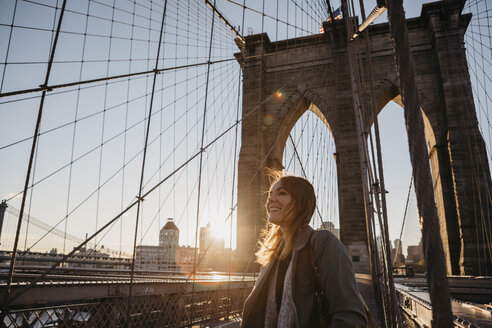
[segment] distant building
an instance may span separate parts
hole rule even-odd
[[[179,244],[179,228],[174,224],[173,219],[174,218],[168,218],[166,223],[160,231],[159,236],[159,246],[163,247],[176,248]]]
[[[159,233],[159,246],[143,245],[137,246],[136,251],[136,267],[143,270],[177,271],[180,270],[176,260],[176,255],[179,245],[179,230],[174,223],[172,218],[168,218],[166,223]]]
[[[210,223],[208,223],[206,227],[201,227],[200,230],[199,243],[199,247],[200,253],[211,251],[219,251],[224,249],[224,239],[216,236],[214,234]]]
[[[224,239],[215,235],[209,222],[206,227],[200,227],[199,258],[199,263],[197,271],[227,271],[229,267],[230,249],[224,249]]]
[[[229,269],[230,249],[224,249],[224,238],[216,238],[209,223],[206,227],[200,228],[200,247],[196,251],[194,247],[186,246],[179,246],[179,229],[174,223],[172,218],[169,218],[164,226],[159,233],[159,246],[141,245],[136,247],[136,267],[141,270],[178,271],[188,273],[193,271],[196,263],[197,266],[196,271],[226,271]],[[195,261],[196,254],[198,257]]]
[[[162,260],[163,256],[163,252],[160,246],[156,246],[140,245],[136,247],[136,253],[135,264],[136,268],[143,270],[159,270],[160,264]]]
[[[335,227],[334,223],[329,221],[324,221],[326,222],[322,222],[321,226],[317,229],[320,230],[327,230],[331,232],[339,239],[340,239],[340,230],[335,228]]]
[[[194,262],[195,256],[195,248],[190,246],[179,246],[177,249],[176,257],[176,261],[180,270],[183,272],[187,273],[192,272],[194,267],[195,261]]]
[[[126,267],[124,262],[119,262],[112,259],[106,252],[103,244],[99,250],[92,248],[81,247],[67,262],[63,265],[68,267],[89,268],[112,268],[110,269],[124,268]],[[57,248],[50,250],[50,254],[55,255],[57,254]]]
[[[405,256],[403,255],[402,248],[402,243],[400,239],[395,239],[394,242],[394,247],[392,247],[391,252],[391,256],[393,265],[397,266],[401,265],[405,263]]]
[[[168,271],[177,271],[178,267],[176,261],[176,253],[179,246],[179,230],[174,223],[172,218],[168,218],[166,223],[160,231],[159,236],[159,246],[162,251],[162,256],[160,260],[159,270]]]
[[[159,270],[168,271],[177,271],[178,269],[176,261],[176,253],[179,246],[179,230],[174,223],[172,218],[168,218],[166,223],[160,231],[159,238],[159,246],[162,250],[162,257],[161,262],[159,266]]]
[[[414,263],[416,264],[424,260],[423,249],[422,238],[419,244],[419,245],[412,246],[408,246],[407,249],[407,262],[410,263]]]

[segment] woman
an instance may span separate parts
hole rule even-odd
[[[321,318],[326,317],[330,328],[347,327],[354,328],[367,326],[364,306],[357,288],[351,262],[347,252],[339,240],[330,231],[314,231],[308,225],[316,206],[316,197],[312,185],[305,179],[293,176],[284,176],[272,185],[266,205],[269,216],[269,222],[264,230],[260,248],[256,254],[257,260],[262,266],[256,285],[244,304],[242,327],[288,328],[293,327],[321,327]],[[315,293],[315,280],[317,280],[327,302],[320,302]],[[315,265],[319,271],[318,279],[313,273]],[[322,303],[326,304],[325,309],[321,309]],[[328,315],[324,317],[320,311]]]

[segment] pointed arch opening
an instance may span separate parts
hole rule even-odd
[[[400,94],[396,96],[379,107],[378,117],[380,132],[385,180],[385,186],[388,193],[387,197],[390,239],[394,240],[396,246],[401,238],[402,248],[402,253],[406,260],[412,262],[417,269],[420,265],[424,271],[426,266],[423,262],[423,254],[419,218],[415,193],[412,186],[409,200],[407,198],[410,179],[412,175],[412,169],[407,134],[404,117],[404,109]],[[443,145],[441,133],[435,126],[431,118],[423,107],[421,111],[424,125],[424,131],[431,170],[435,201],[440,223],[440,232],[443,243],[447,268],[449,275],[457,269],[459,255],[455,249],[457,229],[449,218],[453,215],[448,203],[450,195],[446,194],[453,188],[446,185],[447,181],[441,170],[447,166],[447,147]],[[413,250],[421,250],[417,253],[413,254]],[[371,122],[372,130],[374,130],[373,122]],[[399,237],[402,230],[403,235]]]
[[[340,239],[337,168],[335,159],[336,149],[335,142],[329,122],[319,108],[313,103],[302,100],[292,107],[279,131],[277,139],[277,144],[282,153],[281,157],[283,169],[288,173],[304,177],[312,183],[317,196],[317,208],[311,221],[311,226],[315,229],[324,229],[332,232]]]

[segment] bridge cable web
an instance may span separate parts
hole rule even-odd
[[[129,164],[133,161],[138,158],[142,151],[140,151],[128,161],[118,170],[109,178],[102,183],[76,206],[62,219],[52,228],[56,228],[59,224],[63,222],[76,210],[95,194],[96,194],[98,190],[111,180],[113,178]],[[31,185],[30,189],[39,183],[40,183],[54,175],[58,173],[62,170],[70,166],[74,163],[82,159],[93,152],[99,148],[97,147],[92,149],[78,157],[74,160],[52,172]],[[116,135],[102,143],[102,146],[113,140],[119,136],[124,133],[119,133],[121,134]],[[41,238],[28,248],[28,250],[34,247],[37,243],[43,239],[47,235],[43,235]],[[180,141],[180,143],[185,140],[188,135],[187,133]],[[7,201],[16,197],[17,193],[10,197]],[[168,156],[163,163],[166,163],[170,156]],[[154,138],[150,143],[153,143],[157,140]],[[145,120],[143,119],[136,123],[141,123]],[[127,132],[128,128],[125,128],[124,132]],[[135,124],[129,128],[137,126]],[[163,136],[161,132],[159,136]],[[166,128],[163,132],[164,132],[168,129]],[[177,122],[175,121],[173,124]],[[176,148],[173,149],[176,150]]]
[[[303,177],[310,181],[315,188],[318,201],[316,206],[316,210],[312,224],[314,228],[318,227],[323,229],[328,227],[325,223],[338,219],[337,202],[337,198],[331,198],[331,194],[326,192],[326,186],[329,185],[329,190],[333,190],[337,180],[333,174],[334,160],[329,157],[330,152],[326,150],[326,143],[333,147],[333,139],[322,134],[326,131],[326,127],[320,127],[323,123],[311,112],[309,111],[300,118],[298,129],[294,126],[293,131],[294,135],[299,134],[297,141],[290,133],[288,137],[290,148],[287,147],[284,153],[285,172],[289,173],[293,173]],[[332,173],[332,174],[323,173],[323,169]],[[320,138],[323,142],[316,141],[315,137]],[[314,160],[311,156],[314,152],[316,156]],[[327,214],[331,209],[332,215]],[[320,158],[320,154],[327,157]],[[318,148],[313,152],[314,146]],[[312,129],[311,134],[308,129]],[[310,140],[305,140],[306,136]],[[321,180],[316,178],[321,176]]]
[[[195,147],[195,152],[186,157],[183,161],[177,161],[178,164],[173,163],[169,166],[172,167],[171,173],[165,174],[163,170],[159,169],[153,169],[149,168],[148,172],[152,172],[152,174],[156,174],[155,178],[158,182],[159,186],[156,188],[154,188],[157,184],[152,183],[152,179],[150,178],[146,179],[145,186],[149,185],[149,188],[154,190],[158,189],[158,193],[160,193],[166,183],[159,183],[164,180],[169,181],[169,178],[166,179],[166,177],[171,176],[173,181],[170,185],[169,192],[168,194],[173,203],[177,197],[170,196],[177,193],[179,193],[177,187],[185,180],[180,180],[177,173],[179,172],[179,176],[181,177],[193,175],[192,170],[188,168],[190,164],[193,160],[189,159],[197,159],[197,157],[193,157],[197,154],[197,150]],[[322,10],[313,11],[314,13],[309,13],[308,8],[312,2],[308,3],[308,7],[304,6],[306,3],[298,4],[292,2],[292,8],[294,8],[294,12],[290,11],[290,18],[294,17],[294,21],[297,22],[293,24],[288,23],[288,20],[283,20],[279,19],[277,14],[276,25],[282,24],[286,25],[285,22],[287,22],[287,27],[291,26],[291,29],[287,28],[287,33],[292,32],[289,36],[295,35],[299,35],[312,33],[313,28],[315,31],[320,24],[311,24],[310,28],[306,27],[305,24],[308,21],[307,17],[312,18],[318,16],[321,17],[320,21],[325,19],[321,14]],[[48,92],[48,95],[54,96],[56,92],[60,92],[56,95],[61,96],[65,95],[70,92],[79,92],[83,95],[82,99],[87,99],[89,93],[83,93],[89,91],[99,84],[103,89],[110,90],[112,86],[119,86],[117,77],[119,75],[112,75],[104,78],[100,81],[95,81],[85,80],[91,82],[83,83],[78,83],[77,81],[75,85],[68,85],[60,86]],[[149,60],[145,58],[133,58],[131,61],[114,58],[111,58],[111,63],[117,64],[119,61],[123,61],[126,65],[128,62],[128,68],[129,74],[138,73],[138,75],[126,76],[122,79],[129,89],[135,89],[135,82],[137,82],[139,78],[145,79],[144,82],[147,84],[148,80],[145,76],[149,74],[153,74],[154,72],[146,70],[141,66],[138,65],[138,63],[143,62],[147,64]],[[2,93],[2,97],[6,97],[6,101],[2,102],[2,104],[7,106],[9,102],[23,103],[27,103],[31,99],[39,99],[39,95],[31,98],[32,95],[28,94],[27,92],[19,93],[15,95],[9,95],[5,92],[20,91],[25,90],[29,90],[29,88],[12,88],[12,84],[5,83],[8,88],[3,90],[4,86],[4,81],[9,81],[4,77],[9,75],[8,70],[5,68],[11,64],[13,66],[22,64],[18,63],[9,63],[9,65],[4,65],[3,68],[2,88],[0,91]],[[165,58],[171,58],[171,61],[175,61],[170,67],[173,69],[166,70],[165,68],[159,69],[160,73],[164,73],[170,71],[175,76],[170,78],[176,80],[176,76],[180,76],[180,72],[186,72],[188,75],[191,71],[191,69],[200,69],[196,67],[210,67],[210,62],[205,62],[203,61],[199,64],[189,64],[191,65],[195,65],[191,67],[177,58],[176,51],[177,53],[177,47],[171,50],[175,53],[171,56]],[[129,199],[124,199],[125,197],[123,195],[125,189],[133,189],[129,186],[126,186],[125,180],[128,182],[132,180],[132,172],[129,168],[130,163],[126,164],[125,155],[120,165],[121,170],[114,170],[115,174],[125,175],[125,178],[121,180],[121,193],[122,195],[118,205],[120,213],[124,213],[126,207],[122,204],[135,204]],[[155,47],[149,46],[158,43],[153,40],[149,42],[145,43],[147,40],[143,37],[131,37],[117,37],[111,38],[115,40],[126,41],[130,43],[135,42],[136,45],[140,42],[143,44],[147,44],[146,50],[151,48],[155,50]],[[127,10],[126,14],[131,13],[134,14],[129,16],[135,19],[146,17],[145,15],[137,14],[135,12],[135,8],[139,8],[141,9],[145,7],[148,9],[147,4],[143,5],[143,2],[134,2],[130,4],[134,9],[124,10],[120,10],[117,8],[116,12],[119,14],[123,13]],[[127,90],[126,95],[127,99],[126,104],[124,101],[122,106],[126,106],[131,108],[131,104],[127,101],[130,99],[136,104],[140,100],[148,101],[149,92],[144,92],[143,97],[134,95],[130,96],[130,94]],[[140,238],[140,244],[146,239],[147,231],[152,232],[151,223],[144,225],[143,219],[139,228],[141,233]],[[83,58],[84,65],[100,64],[102,63],[104,68],[110,66],[107,66],[107,61],[104,59],[96,59],[92,60],[89,58]],[[180,102],[176,100],[176,94],[178,89],[175,87],[179,84],[175,82],[171,92],[170,98],[173,99],[171,106],[173,108]],[[174,132],[180,129],[175,127],[178,125],[172,125],[174,126],[168,131],[172,131],[171,137],[173,141],[171,143],[174,150],[183,149],[178,147],[174,138],[175,136]],[[161,79],[161,90],[156,91],[158,94],[160,91],[161,100],[169,95],[164,91],[164,79]],[[112,112],[109,110],[112,106],[101,106],[104,108],[100,110],[99,118],[103,115],[108,115]],[[225,129],[221,131],[230,131],[232,132],[230,128],[237,131],[237,128],[240,123],[236,119],[236,123],[232,125],[225,125]],[[164,133],[160,133],[155,140],[161,142],[165,143],[164,140],[170,136]],[[111,153],[104,145],[104,148],[102,147],[95,147],[94,152],[100,151],[101,155],[104,149],[105,156]],[[171,118],[169,117],[178,114],[173,110],[173,114],[169,115],[163,110],[159,110],[158,112],[161,117]],[[59,217],[63,217],[70,213],[67,209],[68,200],[67,202],[63,202],[64,207],[62,213]],[[132,22],[128,21],[127,23],[121,24],[127,27],[131,28],[132,31],[138,31],[139,27],[134,27]],[[81,61],[72,60],[68,60],[60,61],[54,60],[55,64],[70,64],[70,62],[74,62],[78,63]],[[106,186],[103,182],[92,190],[97,194],[101,194],[102,187]],[[265,20],[265,25],[268,25],[268,20],[270,19],[264,10],[260,11],[262,14],[262,20]],[[120,241],[123,240],[122,227],[123,229],[123,216],[121,216],[120,232],[118,238]],[[122,22],[117,23],[113,23],[109,17],[103,17],[102,15],[98,15],[101,19],[106,21],[110,24],[118,25]],[[124,128],[125,132],[121,134],[121,138],[127,138],[127,136],[129,141],[130,139],[131,130],[129,133],[126,128]],[[167,206],[164,200],[157,201],[159,210],[163,209]],[[73,37],[84,34],[79,34],[66,31],[63,31],[63,35],[69,35]],[[149,213],[149,205],[145,204],[145,214],[139,213],[143,217],[147,217]],[[33,200],[37,192],[35,188],[30,188],[31,196],[29,197]],[[83,13],[83,11],[77,10],[73,8],[66,11],[77,16],[76,12]],[[45,184],[51,181],[55,181],[57,175],[55,174],[47,178]],[[41,5],[45,7],[51,5],[42,4],[38,2],[30,1],[29,0],[28,4],[35,4],[40,7]],[[63,129],[63,124],[61,124],[56,127],[52,127],[53,132],[58,131]],[[160,8],[161,10],[155,10],[156,14],[162,14],[162,7],[157,4],[150,4],[156,6],[156,8]],[[154,26],[158,19],[152,18],[147,22],[150,25]],[[78,127],[82,125],[80,118],[73,120],[73,125],[77,124]],[[163,157],[159,156],[159,164],[158,166],[162,167],[166,166],[163,161]],[[90,2],[96,6],[100,5],[102,6],[107,8],[111,7],[105,4],[101,5],[101,2]],[[46,132],[49,130],[45,130],[39,132],[38,136],[45,135],[50,135],[50,132]],[[227,74],[227,72],[232,72],[232,70],[226,72],[224,71],[216,76],[219,79]],[[197,99],[204,99],[200,97],[200,93],[191,91],[190,94],[195,95]],[[20,144],[19,139],[18,139],[16,144],[11,143],[12,145],[4,149],[13,149],[16,145]],[[320,7],[318,8],[322,8],[323,3],[322,1],[320,6],[318,1],[310,8]],[[36,209],[35,203],[31,201],[28,205],[32,206],[33,214]],[[295,17],[302,17],[304,16],[298,14],[299,12],[305,15],[298,24]],[[94,245],[97,245],[105,239],[104,237],[98,238]],[[168,43],[165,41],[166,44],[178,44],[182,41],[174,41],[170,40]],[[17,26],[9,29],[11,33],[16,29],[21,29],[20,25],[15,25]],[[221,59],[214,61],[214,65],[223,65],[225,62],[219,62]],[[135,160],[141,156],[141,152],[134,152],[135,156],[134,155]],[[203,26],[204,28],[199,31],[203,31],[210,31],[209,26],[207,27],[204,23]],[[25,63],[25,65],[35,65],[40,61],[33,60],[29,64]],[[71,171],[75,171],[76,167],[71,164],[67,167]],[[229,89],[225,89],[221,86],[218,86],[216,90],[218,91],[231,90]],[[203,36],[203,32],[201,32],[200,36],[193,40],[199,42]],[[144,121],[151,118],[144,116],[140,123],[142,127]],[[95,35],[91,32],[88,36],[83,36],[88,40]],[[191,132],[186,134],[189,137],[197,136],[196,133]],[[127,150],[128,145],[126,144],[131,142],[127,141],[121,149]],[[188,138],[184,138],[183,145],[188,146]],[[188,207],[183,206],[182,213],[186,213],[188,211]],[[153,33],[157,33],[157,29],[151,27],[149,30]],[[48,176],[45,174],[43,174],[42,166],[39,166],[41,176]],[[197,9],[195,13],[197,17],[203,18]],[[207,190],[207,194],[210,195],[212,194],[212,189],[208,188]],[[106,180],[101,180],[107,182],[108,187],[111,183],[111,179]],[[180,169],[180,164],[188,162],[189,163]],[[178,30],[179,22],[174,25],[174,29]],[[181,30],[180,26],[180,33],[186,33],[190,30]],[[199,81],[199,79],[197,74],[195,80],[197,86]],[[201,49],[205,49],[203,42],[199,45]],[[188,89],[190,83],[185,81],[186,89]],[[192,183],[186,183],[186,188],[191,187]],[[238,68],[232,65],[233,62],[229,62],[235,71]],[[176,8],[172,8],[177,15],[178,13],[177,6]],[[203,20],[197,19],[197,24],[201,24]],[[108,145],[113,141],[117,139],[115,139],[107,141],[109,142],[104,144]],[[189,116],[185,115],[184,117],[188,123]],[[214,172],[218,172],[212,168],[211,175],[212,177]],[[187,199],[189,194],[191,197],[191,192],[186,191]],[[69,198],[77,199],[77,197],[74,193],[73,198],[71,195]],[[35,180],[30,180],[33,182],[30,182],[31,186],[35,184]],[[36,189],[41,191],[42,184],[36,184],[41,189]],[[199,156],[202,156],[202,151],[198,149]],[[199,118],[197,114],[197,119],[193,122],[199,122],[200,116]],[[77,149],[76,151],[72,146],[73,154],[77,153]],[[189,97],[183,96],[186,101],[189,101]],[[153,113],[152,115],[152,120],[157,119]],[[99,114],[93,113],[91,117],[95,117]],[[174,156],[179,157],[176,155],[172,155],[172,162],[174,162]],[[187,61],[193,56],[187,55]],[[176,122],[175,116],[170,121]],[[75,182],[74,183],[74,190],[78,189],[77,188]],[[86,122],[90,122],[90,117],[86,119]],[[173,205],[173,211],[176,211],[176,207]],[[119,244],[120,249],[122,249],[121,241]],[[84,18],[88,15],[79,15]],[[24,244],[27,245],[27,236]],[[101,174],[102,170],[97,171],[103,176],[103,174]],[[160,215],[155,216],[160,220]],[[227,28],[222,31],[227,32],[228,30]],[[78,108],[84,108],[81,104]],[[189,149],[193,149],[194,143]],[[67,221],[63,221],[63,223],[67,224],[68,220]],[[13,19],[12,17],[12,22],[14,22],[15,14]],[[43,92],[43,90],[39,90],[36,92]],[[141,136],[143,131],[139,130]],[[72,160],[68,160],[67,163],[72,162]],[[66,88],[73,88],[71,91]],[[224,160],[227,157],[220,157]],[[245,7],[243,7],[243,11],[246,11]],[[242,28],[244,34],[244,24]],[[69,79],[66,79],[65,82],[70,81]],[[38,151],[42,150],[39,147],[37,150]],[[15,201],[15,197],[10,200]],[[189,6],[188,8],[188,14],[190,11]],[[107,234],[108,229],[104,230]],[[270,15],[271,17],[275,17],[275,15]],[[139,72],[148,72],[144,74]],[[72,123],[63,123],[69,125]],[[333,185],[329,188],[335,188]],[[189,216],[183,215],[183,218]],[[91,192],[88,192],[87,195],[91,194]],[[187,51],[191,48],[187,47]],[[135,63],[134,67],[131,63]],[[60,83],[57,85],[61,85],[64,83]],[[158,130],[162,131],[162,127]],[[70,138],[71,142],[74,138]],[[163,155],[160,151],[159,155]],[[88,154],[86,158],[90,158]],[[218,176],[214,176],[214,180]],[[192,190],[196,191],[196,187]],[[69,195],[65,194],[65,198]],[[160,107],[165,108],[165,105]],[[188,151],[183,152],[188,154]],[[91,201],[87,201],[86,205],[87,204]],[[72,215],[72,218],[77,217]],[[137,68],[142,68],[144,69],[135,69]],[[198,87],[194,90],[200,89]],[[27,140],[32,140],[32,137],[29,139]],[[229,219],[229,214],[227,215],[228,219]],[[310,18],[309,21],[313,22]],[[223,59],[226,60],[232,60],[230,59]],[[237,99],[239,102],[239,98],[234,98]],[[310,145],[306,148],[309,149]],[[61,173],[63,170],[58,171]],[[112,227],[111,224],[108,228]],[[277,7],[277,13],[278,11],[278,5]],[[150,22],[154,22],[151,25]],[[134,49],[131,46],[130,49]],[[147,107],[146,105],[141,107]],[[189,108],[187,105],[185,108]],[[315,123],[319,125],[319,122]],[[135,125],[136,128],[139,125]],[[187,131],[189,129],[183,129]],[[78,157],[72,157],[73,159]],[[84,159],[80,159],[81,162]],[[146,195],[150,197],[150,194]],[[232,206],[233,209],[236,206]],[[43,218],[43,215],[39,216]],[[26,231],[26,237],[27,235],[27,229]],[[188,178],[185,179],[187,182]],[[208,10],[208,8],[203,8]],[[203,69],[201,71],[203,74]],[[221,144],[224,146],[226,144]],[[304,153],[304,150],[301,151]],[[332,170],[332,167],[329,169]],[[71,179],[66,180],[70,181]],[[217,145],[220,143],[216,143]],[[130,151],[127,153],[131,153]],[[170,174],[174,172],[174,174]],[[33,176],[35,175],[33,172]],[[17,8],[17,1],[16,6]],[[230,201],[234,202],[233,200]],[[115,216],[108,216],[111,217]],[[95,246],[94,249],[97,247]],[[87,75],[84,76],[87,77]],[[188,94],[188,92],[185,93]],[[79,130],[79,128],[76,129]],[[169,139],[166,140],[169,141]],[[231,175],[234,176],[234,174]],[[150,221],[153,222],[153,220]],[[157,225],[160,226],[160,224]]]
[[[201,152],[199,158],[198,188],[197,197],[197,206],[195,232],[195,237],[194,242],[195,252],[193,268],[193,279],[195,279],[198,247],[198,234],[200,211],[200,198],[201,194],[202,172],[203,152]],[[207,72],[206,81],[205,96],[203,112],[203,120],[201,136],[201,145],[200,149],[203,149],[206,123],[207,100],[209,81],[210,65],[207,65]],[[210,62],[212,51],[213,38],[213,34],[215,19],[215,14],[212,18],[212,24],[210,34],[210,41],[208,59]],[[194,304],[193,299],[195,296],[195,287],[193,284],[192,295],[192,307],[191,312],[193,317],[194,309]],[[215,5],[215,0],[214,1],[214,7]]]
[[[128,307],[126,321],[125,323],[126,327],[130,327],[130,318],[132,302],[133,283],[134,279],[136,255],[137,238],[140,210],[141,204],[143,200],[142,196],[143,190],[145,168],[149,137],[154,99],[157,76],[157,70],[159,66],[159,63],[164,26],[166,14],[167,0],[165,0],[161,21],[161,26],[159,36],[159,41],[157,45],[157,52],[154,69],[155,71],[153,75],[152,88],[149,106],[146,129],[145,130],[145,139],[143,151],[140,180],[137,199],[138,203],[137,204],[134,237],[132,261],[130,279],[130,284],[128,296]],[[96,217],[96,231],[97,229],[97,215]],[[103,128],[104,126],[104,114],[103,116]],[[97,203],[99,205],[99,195]],[[105,94],[105,100],[106,98],[106,92]]]
[[[302,175],[304,178],[310,181],[315,181],[313,176],[308,176],[308,172],[304,167],[303,162],[295,143],[291,135],[289,133],[289,140],[292,146],[295,158],[299,164]],[[323,215],[320,210],[319,204],[316,204],[316,214],[318,215],[319,225],[321,229],[327,227],[324,223],[328,221],[323,220]],[[309,156],[311,153],[311,147],[314,143],[314,138],[311,138],[311,142],[308,148],[307,153],[308,154],[306,160],[308,165],[312,164],[309,160]],[[319,193],[320,186],[318,183],[316,187],[316,194],[319,200],[324,200],[324,193]],[[318,173],[316,170],[312,170],[313,174]],[[319,122],[316,122],[316,128],[318,128]],[[329,204],[329,209],[331,206],[335,206],[335,204]],[[315,161],[315,165],[317,165],[319,161]],[[315,153],[319,154],[319,150]],[[312,134],[313,137],[316,134]],[[305,146],[302,143],[301,146]],[[315,223],[313,220],[313,226]]]
[[[11,292],[11,287],[16,256],[20,231],[24,210],[27,194],[27,190],[31,175],[32,166],[36,148],[37,135],[39,130],[42,116],[42,113],[46,91],[43,91],[38,112],[36,126],[34,134],[34,137],[31,149],[29,162],[25,182],[22,200],[21,204],[13,249],[11,262],[9,270],[9,274],[7,280],[6,292],[4,295],[4,299],[2,303],[2,308],[5,308]],[[59,33],[66,4],[66,0],[64,0],[61,10],[56,32],[52,47],[45,78],[44,85],[47,85],[49,80],[55,51],[58,39]]]
[[[49,272],[60,263],[61,263],[75,252],[79,250],[82,247],[89,241],[98,233],[102,231],[107,227],[114,222],[124,214],[131,208],[135,206],[137,202],[133,202],[125,211],[121,213],[108,223],[92,236],[87,239],[83,244],[79,245],[79,247],[75,248],[71,253],[66,255],[61,261],[54,265],[43,274],[40,278],[41,279]],[[151,188],[143,197],[144,198],[158,187],[163,181],[162,180],[159,184]],[[174,173],[181,168],[187,163],[196,157],[199,154],[194,154],[196,155],[191,158],[187,161],[187,162],[177,169]],[[172,175],[168,176],[163,180],[166,180]],[[219,139],[217,138],[212,141],[212,143]],[[36,281],[33,281],[32,285],[36,283]],[[210,144],[205,147],[206,148],[210,146]],[[226,131],[230,130],[233,126]]]

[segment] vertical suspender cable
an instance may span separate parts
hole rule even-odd
[[[166,0],[164,6],[162,15],[159,39],[155,63],[153,81],[149,110],[147,121],[146,133],[143,154],[141,173],[140,180],[139,193],[137,199],[136,221],[135,226],[132,261],[131,268],[128,302],[128,307],[126,315],[126,327],[130,327],[131,311],[131,306],[132,290],[134,277],[136,254],[136,247],[138,228],[140,209],[141,204],[143,200],[142,194],[143,190],[143,183],[147,150],[150,127],[155,90],[156,80],[159,72],[158,67],[162,40],[166,13],[167,4],[167,0]]]
[[[359,89],[354,64],[356,60],[353,55],[353,44],[347,40],[347,49],[351,82],[353,91],[354,111],[354,117],[357,130],[361,170],[362,181],[367,234],[368,238],[368,249],[371,260],[371,270],[373,276],[379,274],[376,270],[375,265],[377,261],[377,255],[373,243],[369,242],[373,237],[373,221],[374,223],[373,207],[370,200],[370,196],[368,186],[368,182],[371,178],[368,166],[367,153],[367,149],[363,127],[364,123],[361,114],[361,100],[362,96]],[[393,323],[393,319],[396,317],[395,308],[387,297],[385,301],[387,307],[389,312],[384,313],[385,319],[384,324],[388,327],[397,327]],[[342,9],[347,36],[350,37],[353,29],[350,25],[348,6],[347,1],[345,0],[342,3]],[[383,307],[386,311],[387,308]]]
[[[70,199],[72,187],[73,166],[71,163],[69,170],[67,193],[65,211],[64,235],[63,248],[63,254],[65,254],[66,246],[66,239],[68,224],[68,220],[70,203]],[[83,38],[82,47],[82,52],[81,56],[82,60],[79,71],[79,80],[82,80],[84,63],[83,61],[85,57],[87,38],[88,25],[90,8],[90,2],[88,2],[87,6]],[[75,145],[77,129],[77,125],[78,124],[74,123],[72,133],[72,142],[70,160],[72,164],[75,157]],[[77,89],[76,104],[74,122],[77,122],[78,118],[80,99],[81,89],[80,84]],[[27,241],[27,230],[26,232],[26,243]]]
[[[232,264],[232,252],[233,218],[233,214],[235,209],[234,202],[235,187],[236,177],[236,162],[237,154],[238,132],[238,123],[235,127],[234,149],[233,164],[232,189],[231,194],[230,223],[229,250],[230,248],[229,255],[229,259],[228,282],[229,280],[228,289],[228,297],[231,298],[230,293],[231,280]],[[240,122],[239,121],[240,104],[241,82],[241,68],[239,68],[238,89],[237,100],[236,119],[236,123]]]
[[[403,220],[402,225],[399,236],[399,243],[395,252],[395,257],[393,260],[393,265],[395,265],[400,248],[402,248],[402,241],[401,243],[405,223],[408,209],[409,201],[411,194],[411,189],[413,181],[413,174],[410,179],[405,207],[403,216]]]
[[[124,124],[125,130],[123,142],[123,154],[122,173],[121,196],[120,211],[123,211],[124,207],[125,183],[126,158],[127,148],[127,136],[129,116],[129,104],[130,102],[129,97],[131,80],[129,77],[126,84],[126,91],[125,114],[125,122]],[[128,74],[131,74],[132,62],[133,44],[135,29],[135,14],[136,2],[133,3],[132,20],[132,29],[130,41],[130,48],[128,68]],[[123,219],[120,222],[119,251],[119,255],[121,258],[122,250],[123,224]]]
[[[305,179],[309,179],[305,170],[300,156],[295,143],[290,133],[289,135],[289,140],[290,140],[293,147],[293,155],[297,160],[299,164],[302,174],[302,175]],[[320,226],[323,227],[325,222],[324,221],[321,213],[319,209],[318,205],[316,205],[316,211],[320,218]],[[301,147],[302,145],[302,140],[301,142]],[[309,162],[305,163],[308,164],[308,163]]]
[[[385,183],[383,171],[382,154],[380,139],[379,126],[374,91],[374,84],[372,76],[372,63],[371,46],[369,40],[369,34],[366,28],[364,32],[365,47],[369,73],[368,75],[369,81],[372,112],[374,119],[374,128],[376,141],[377,163],[379,178],[379,193],[381,196],[381,200],[384,230],[384,237],[386,252],[387,271],[388,271],[390,299],[391,305],[395,307],[394,312],[396,323],[400,326],[402,326],[401,318],[398,311],[396,301],[397,303],[392,274],[392,264],[390,251],[390,247],[387,212],[386,199]],[[366,18],[363,0],[360,0],[360,4],[363,22]],[[372,151],[373,157],[374,155],[374,151]],[[372,137],[371,139],[371,145],[372,143]]]
[[[5,76],[9,59],[10,49],[11,44],[12,40],[12,36],[13,32],[15,19],[18,5],[19,1],[17,0],[15,2],[10,28],[8,41],[5,54],[5,64],[3,67],[2,75],[0,83],[0,93],[1,93],[3,89],[3,85],[5,80]]]
[[[27,217],[24,246],[24,252],[27,252],[27,243],[29,234],[29,230],[31,218],[32,199],[34,191],[34,183],[36,171],[37,161],[39,149],[40,148],[36,147],[34,158],[33,166],[31,176],[31,183],[30,194],[29,196],[31,200],[28,207],[27,213]],[[4,80],[8,58],[10,48],[10,44],[12,36],[13,26],[15,20],[15,16],[17,8],[18,1],[17,0],[14,8],[14,12],[12,20],[12,25],[10,30],[9,41],[7,48],[6,57],[6,61],[3,73],[2,80],[2,86],[0,86],[0,92],[1,92]],[[55,25],[56,15],[53,20],[53,26]],[[53,41],[53,35],[52,35],[50,43]],[[65,239],[64,242],[65,244]]]
[[[415,75],[415,69],[411,52],[404,12],[401,0],[388,0],[387,3],[390,32],[394,42],[396,62],[400,79],[400,90],[404,106],[404,115],[408,133],[408,140],[419,213],[422,218],[423,224],[422,234],[425,258],[427,265],[427,278],[433,314],[433,327],[452,327],[453,323],[446,269],[444,254],[435,202],[426,144],[424,134],[424,129],[417,83]]]
[[[102,117],[101,136],[99,159],[98,180],[96,198],[95,228],[96,232],[98,230],[100,201],[102,172],[104,139],[105,129],[106,124],[108,89],[108,81],[105,82],[104,97],[104,101]],[[108,60],[106,66],[106,76],[110,76],[110,62],[113,39],[115,4],[115,0],[113,0],[112,8],[113,7],[112,12],[110,34],[108,52]],[[97,239],[95,236],[94,241],[94,250],[96,250],[97,244]],[[66,218],[65,227],[67,224],[68,218]]]
[[[200,206],[201,188],[202,172],[203,156],[204,148],[203,150],[206,124],[206,118],[208,95],[209,84],[209,80],[211,61],[213,38],[214,27],[215,19],[215,14],[216,13],[212,12],[212,18],[209,45],[208,63],[207,68],[204,102],[202,125],[201,141],[199,161],[199,170],[198,183],[196,219],[195,226],[195,250],[192,276],[194,281],[196,277],[197,263],[198,234],[199,224]],[[193,318],[194,305],[195,287],[193,283],[192,288],[191,309],[192,313],[191,317]],[[214,8],[216,4],[216,0],[214,0]]]
[[[42,86],[44,88],[42,92],[34,134],[32,144],[23,193],[17,226],[12,255],[4,298],[2,308],[4,308],[11,292],[11,287],[18,245],[21,227],[22,219],[23,218],[25,205],[29,182],[30,181],[32,166],[37,145],[38,136],[39,132],[46,93],[48,91],[47,87],[53,63],[54,56],[59,36],[66,5],[66,0],[64,0],[62,6],[55,36],[49,60],[44,83]]]
[[[232,186],[231,201],[230,234],[230,239],[229,270],[229,290],[231,285],[232,258],[232,246],[233,224],[233,212],[237,205],[238,204],[234,205],[235,184],[236,170],[237,147],[238,137],[239,114],[240,110],[241,90],[241,85],[242,69],[243,68],[239,67],[238,96],[237,103],[236,122],[235,131],[234,152],[233,181]],[[245,5],[246,0],[243,0],[242,19],[241,32],[242,30],[244,34]],[[237,217],[237,211],[236,213],[236,219]],[[278,5],[278,0],[277,1],[277,7]],[[237,243],[237,237],[236,240]]]

